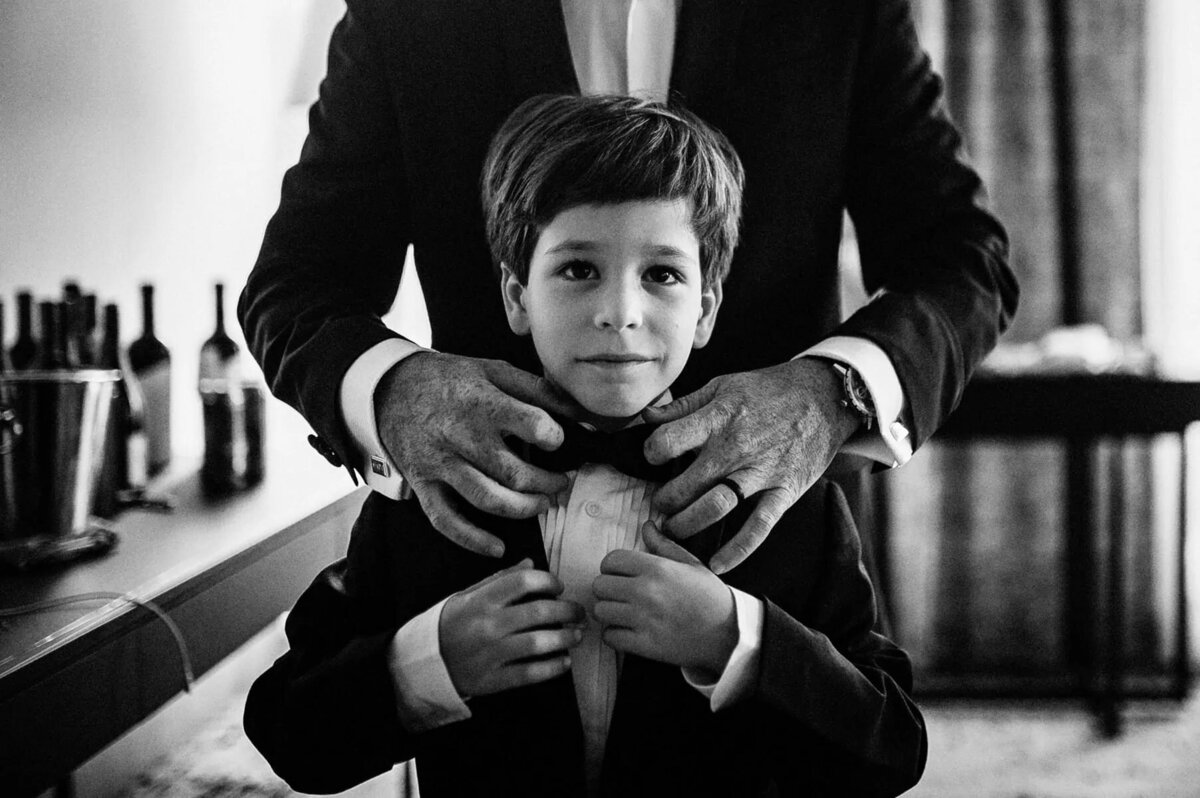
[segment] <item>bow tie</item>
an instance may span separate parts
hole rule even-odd
[[[630,476],[650,482],[663,483],[680,473],[682,464],[679,460],[653,466],[644,457],[644,443],[656,427],[648,424],[641,424],[613,432],[604,432],[588,429],[573,421],[559,420],[566,436],[563,443],[556,451],[548,452],[533,446],[528,447],[527,455],[529,462],[544,469],[562,472],[575,470],[585,463],[606,464]]]

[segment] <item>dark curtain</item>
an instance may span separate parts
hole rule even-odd
[[[1011,233],[1013,265],[1022,283],[1021,305],[1007,342],[1030,342],[1065,322],[1099,322],[1116,338],[1133,339],[1141,333],[1139,278],[1139,153],[1144,45],[1144,3],[1131,0],[920,0],[915,8],[937,69],[945,76],[949,108],[965,134],[969,156],[988,184],[992,205]],[[923,673],[954,675],[1050,675],[1065,672],[1069,631],[1063,625],[1065,452],[1057,443],[938,444],[935,437],[906,467],[887,474],[892,535],[890,550],[894,630]],[[1097,508],[1103,507],[1111,457],[1120,458],[1124,472],[1130,606],[1128,654],[1133,665],[1156,666],[1161,632],[1154,604],[1148,448],[1130,444],[1102,447],[1094,456]],[[1055,47],[1063,47],[1072,123],[1066,143],[1055,135],[1061,95],[1054,80]],[[1062,214],[1063,191],[1076,197],[1074,224]],[[1065,36],[1056,38],[1051,4],[1060,5]],[[1098,557],[1105,556],[1105,544],[1100,535]]]

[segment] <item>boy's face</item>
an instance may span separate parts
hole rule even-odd
[[[502,267],[502,290],[510,327],[518,334],[531,334],[547,378],[570,394],[585,409],[600,416],[625,419],[639,413],[661,395],[679,376],[692,348],[707,344],[721,299],[721,285],[702,287],[698,240],[692,228],[690,202],[683,200],[652,200],[603,205],[582,205],[561,212],[542,230],[531,259],[527,285],[521,285],[507,266]]]

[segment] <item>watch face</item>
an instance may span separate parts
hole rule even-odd
[[[875,418],[875,411],[873,400],[860,374],[854,369],[850,367],[845,367],[845,389],[854,409],[867,418]]]

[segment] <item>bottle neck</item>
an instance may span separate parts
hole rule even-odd
[[[64,342],[62,332],[61,320],[58,306],[52,302],[43,302],[40,306],[42,333],[42,366],[47,369],[63,368],[65,357],[62,349]]]
[[[104,332],[101,356],[102,365],[107,368],[114,369],[119,367],[119,310],[115,304],[107,304],[104,310]]]
[[[18,294],[17,300],[18,320],[18,338],[32,338],[32,296],[28,294]]]
[[[147,285],[142,287],[143,311],[143,337],[147,338],[151,338],[155,336],[154,323],[153,288]]]
[[[224,323],[223,291],[223,284],[218,283],[215,287],[215,299],[216,321],[215,334],[222,336],[225,334]]]

